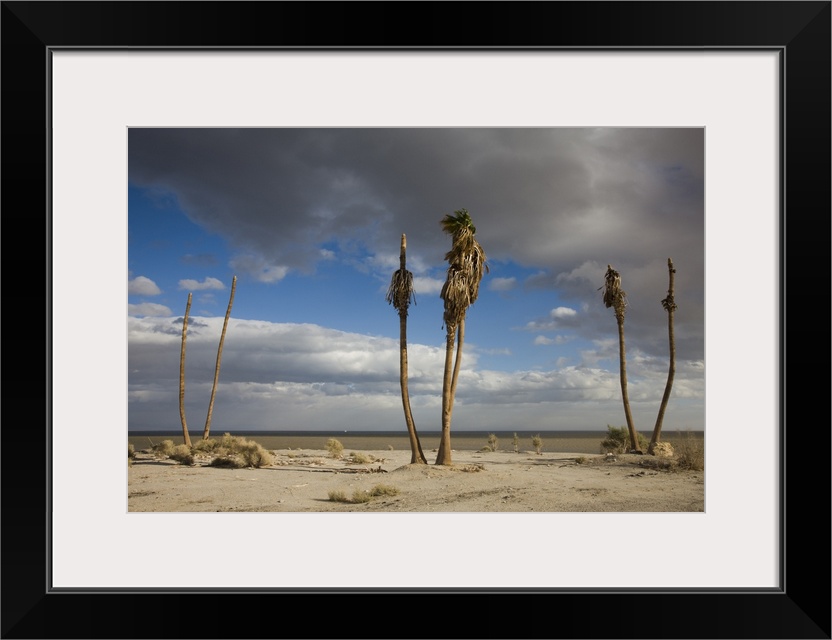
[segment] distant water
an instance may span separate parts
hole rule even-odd
[[[377,450],[411,450],[406,430],[393,432],[353,431],[343,432],[275,431],[230,431],[232,435],[245,437],[260,443],[263,447],[270,450],[287,449],[325,449],[328,438],[336,438],[343,444],[345,449],[362,451]],[[517,431],[519,451],[533,451],[532,437],[539,434],[543,443],[542,451],[552,453],[562,452],[592,454],[600,454],[600,443],[607,437],[605,431]],[[182,442],[182,430],[166,432],[148,431],[133,431],[128,433],[128,441],[139,451],[165,439],[173,440],[177,444]],[[486,446],[490,432],[451,431],[451,449],[463,451],[476,451]],[[439,447],[440,436],[438,432],[418,433],[423,451],[430,452]],[[493,431],[498,439],[497,446],[498,450],[514,451],[513,437],[515,432]],[[662,439],[673,444],[684,434],[662,431]],[[201,439],[202,433],[190,433],[191,441]],[[212,432],[211,437],[221,437],[225,431]],[[701,438],[705,435],[700,431],[688,432]]]

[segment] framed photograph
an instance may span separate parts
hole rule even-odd
[[[830,638],[829,420],[803,414],[829,391],[814,372],[819,332],[786,306],[804,300],[807,280],[830,265],[830,2],[252,3],[2,2],[4,198],[7,228],[6,320],[25,325],[23,357],[8,342],[7,421],[3,431],[2,637],[351,637],[358,602],[420,601],[420,625],[441,624],[461,637],[758,638]],[[128,170],[130,131],[217,129],[374,130],[692,130],[704,139],[705,510],[687,513],[129,513],[123,447],[127,431]],[[411,636],[364,620],[356,637]],[[286,603],[326,607],[327,615],[306,622]],[[464,597],[449,623],[430,620],[452,597]],[[99,613],[116,603],[124,629]],[[149,140],[173,156],[185,146]],[[479,610],[492,603],[503,606],[503,616]],[[233,613],[227,605],[231,596],[248,609]],[[371,26],[405,25],[390,32]]]

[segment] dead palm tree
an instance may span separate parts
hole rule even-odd
[[[393,273],[386,297],[387,302],[392,305],[398,311],[400,323],[400,383],[404,413],[409,436],[412,455],[410,463],[427,464],[416,429],[411,410],[408,387],[407,325],[408,310],[411,300],[415,303],[415,298],[412,273],[406,269],[406,236],[402,233],[400,252],[400,268]]]
[[[192,293],[189,293],[183,323],[180,358],[179,402],[180,418],[182,426],[185,445],[190,447],[191,445],[185,414],[184,400],[185,390],[185,363],[186,341],[189,313],[192,301]]]
[[[219,374],[224,341],[235,292],[236,284],[236,276],[234,276],[232,282],[230,297],[225,317],[219,344],[212,389],[203,436],[203,440],[207,440],[209,436],[213,409]]]
[[[444,217],[441,221],[442,229],[452,237],[452,248],[444,257],[449,264],[446,281],[439,296],[444,300],[444,323],[446,330],[446,351],[443,384],[442,409],[442,430],[436,465],[452,465],[450,439],[450,424],[461,361],[464,340],[465,320],[468,307],[476,301],[481,280],[488,268],[484,251],[475,238],[476,229],[467,210],[461,209]]]
[[[624,333],[624,325],[627,302],[626,301],[626,293],[621,288],[621,279],[620,274],[608,265],[603,288],[603,300],[607,308],[613,307],[618,327],[620,380],[625,416],[629,432],[631,449],[640,453],[638,436],[635,429],[631,413],[627,389],[626,356]]]
[[[666,385],[648,450],[652,454],[656,444],[660,441],[663,419],[670,395],[675,374],[675,345],[674,322],[674,313],[677,308],[674,298],[674,283],[676,271],[671,259],[668,258],[669,285],[667,297],[661,301],[663,308],[667,311],[668,315],[669,357],[669,367]]]

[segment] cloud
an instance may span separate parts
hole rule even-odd
[[[128,304],[128,315],[136,317],[138,316],[155,317],[169,317],[172,313],[169,307],[160,304],[152,303],[142,303],[140,304]]]
[[[514,277],[497,277],[488,279],[488,289],[494,291],[504,292],[514,289],[517,283],[517,279]]]
[[[251,276],[258,282],[269,283],[277,282],[285,278],[289,271],[288,267],[270,263],[262,257],[249,254],[247,255],[238,255],[231,260],[230,265],[235,271]],[[325,251],[321,251],[322,258],[328,260],[332,258]]]
[[[162,293],[161,289],[157,286],[155,282],[144,276],[140,276],[128,281],[128,293],[132,295],[154,296]]]
[[[214,429],[397,429],[403,426],[399,378],[399,340],[340,331],[312,324],[275,323],[232,318],[228,324],[215,409]],[[479,368],[475,353],[467,352],[461,371],[453,421],[461,429],[510,428],[602,428],[620,415],[620,384],[617,370],[594,366],[561,367],[545,371],[496,371]],[[130,429],[143,429],[178,424],[178,397],[182,318],[145,316],[128,318],[128,389]],[[223,317],[198,317],[189,321],[186,368],[186,410],[189,415],[204,415],[210,393]],[[415,419],[421,429],[438,430],[445,348],[414,343],[409,344],[409,388]],[[634,350],[629,382],[633,411],[640,420],[653,420],[664,385],[666,365]],[[701,399],[705,388],[700,378],[678,385],[678,399]],[[697,407],[683,411],[674,405],[671,424],[688,419],[690,428],[703,428]],[[679,362],[679,373],[694,370],[702,363]]]
[[[553,345],[562,345],[568,343],[573,339],[575,339],[567,336],[559,335],[552,338],[541,336],[536,336],[533,342],[536,345],[544,346]]]
[[[179,281],[179,290],[185,290],[197,291],[200,290],[222,290],[226,287],[220,280],[211,277],[207,277],[201,282],[191,279],[183,279]]]

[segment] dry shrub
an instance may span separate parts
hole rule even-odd
[[[209,438],[209,439],[198,440],[192,447],[195,452],[206,453],[215,453],[222,446],[219,440]]]
[[[344,491],[338,490],[331,490],[328,494],[329,500],[333,502],[340,502],[344,503],[349,502],[349,500],[346,495]]]
[[[488,435],[487,442],[488,449],[492,452],[496,452],[498,449],[498,437],[492,433]]]
[[[532,444],[535,451],[537,455],[541,455],[542,447],[543,447],[543,443],[542,439],[539,434],[532,437]]]
[[[618,454],[626,453],[633,448],[629,435],[629,430],[626,426],[616,427],[607,424],[607,436],[601,443],[601,453],[606,453],[608,452]],[[649,447],[649,441],[643,434],[636,432],[639,441],[638,448],[642,451],[647,451]]]
[[[247,441],[243,439],[239,444],[239,452],[246,467],[250,467],[259,468],[271,465],[274,459],[271,453],[258,443],[253,441]]]
[[[399,494],[399,490],[395,487],[388,485],[378,484],[370,491],[370,495],[374,497],[383,496],[394,496]]]
[[[235,456],[228,455],[226,456],[220,456],[213,459],[208,466],[212,467],[237,469],[243,467],[242,461]]]
[[[372,497],[369,492],[357,488],[354,492],[350,501],[351,503],[356,504],[365,503],[370,501]]]
[[[180,444],[175,446],[168,457],[184,465],[194,465],[194,457],[191,451],[191,448],[184,444]]]
[[[370,455],[366,455],[361,453],[355,452],[351,452],[349,458],[348,462],[354,464],[365,464],[369,463],[373,461],[373,457]]]
[[[704,439],[689,431],[679,433],[674,445],[676,461],[679,468],[694,471],[702,471],[704,468]]]
[[[334,438],[331,438],[327,440],[325,448],[329,453],[332,458],[341,459],[344,448],[343,444],[338,440]]]
[[[169,457],[174,450],[175,446],[172,440],[166,439],[152,447],[154,454],[158,457]]]

